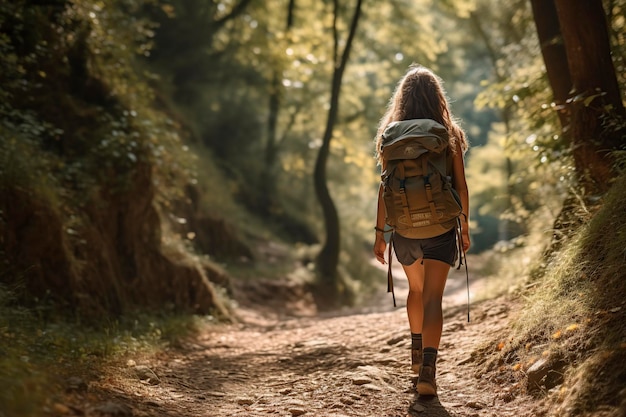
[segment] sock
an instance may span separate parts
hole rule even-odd
[[[426,366],[430,366],[435,367],[438,351],[436,348],[431,347],[427,347],[423,349],[423,365]]]
[[[417,350],[421,350],[422,348],[422,334],[411,333],[411,348]]]

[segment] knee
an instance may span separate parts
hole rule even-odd
[[[422,297],[423,292],[421,288],[417,287],[411,287],[410,285],[408,293],[409,298],[410,297]]]
[[[434,313],[443,311],[442,310],[442,300],[443,299],[434,297],[432,298],[424,298],[423,300],[424,310],[427,311]]]

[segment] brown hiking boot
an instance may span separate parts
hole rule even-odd
[[[422,349],[411,349],[411,368],[413,373],[418,374],[422,365],[423,358],[422,353]]]
[[[437,396],[437,388],[435,380],[435,367],[431,366],[422,366],[419,372],[419,377],[416,388],[419,395],[426,396]]]

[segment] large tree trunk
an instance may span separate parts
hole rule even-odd
[[[569,114],[565,105],[572,87],[572,83],[568,65],[567,57],[554,0],[531,0],[531,4],[539,41],[548,79],[553,93],[553,98],[556,105],[557,113],[564,135],[567,131],[566,128],[569,124]]]
[[[317,258],[317,267],[320,278],[321,288],[329,292],[328,295],[335,298],[337,294],[337,287],[336,282],[340,248],[340,230],[338,214],[328,188],[326,174],[326,167],[330,151],[330,145],[333,135],[333,129],[338,115],[341,84],[356,31],[361,12],[362,0],[357,0],[346,44],[340,59],[337,52],[339,42],[336,24],[333,25],[335,56],[335,67],[332,80],[330,106],[328,112],[326,126],[321,147],[316,162],[314,172],[314,183],[316,195],[322,208],[325,224],[326,240]],[[334,0],[334,24],[338,16],[338,0]]]
[[[614,175],[612,159],[609,152],[623,146],[622,133],[603,128],[602,121],[624,116],[624,111],[620,98],[619,88],[610,55],[610,44],[604,11],[600,0],[530,0],[548,78],[552,89],[564,140],[570,144],[581,189],[571,193],[564,201],[562,208],[554,223],[552,242],[544,255],[546,259],[560,247],[562,241],[581,225],[585,220],[580,209],[580,193],[586,205],[590,200],[586,197],[593,197],[607,190]]]
[[[562,32],[573,88],[568,104],[571,117],[569,129],[572,145],[572,151],[579,182],[584,196],[595,196],[604,193],[611,186],[611,180],[615,177],[614,162],[611,152],[624,147],[624,132],[613,127],[611,122],[624,117],[624,109],[612,60],[605,13],[601,0],[554,0]]]

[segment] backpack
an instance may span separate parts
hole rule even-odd
[[[382,135],[381,155],[385,165],[385,170],[382,174],[383,196],[386,213],[386,223],[397,233],[407,238],[422,239],[440,235],[457,226],[457,222],[462,210],[459,196],[452,186],[450,173],[451,169],[448,133],[445,127],[432,119],[414,119],[393,122],[388,125]]]

